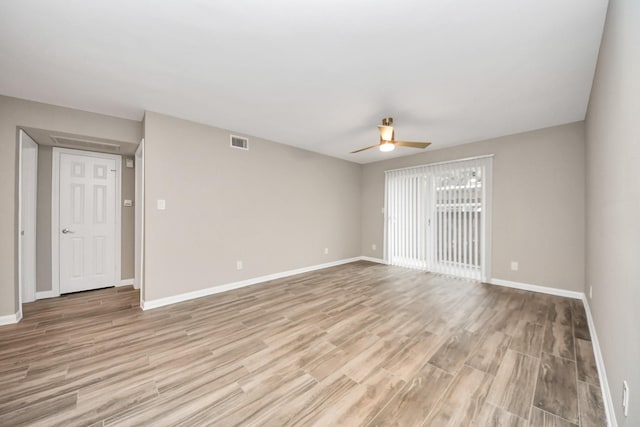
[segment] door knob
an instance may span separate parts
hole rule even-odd
[[[65,229],[62,230],[62,232],[63,234],[74,233],[74,232],[70,230],[65,228]]]

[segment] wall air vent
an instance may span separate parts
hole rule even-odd
[[[231,147],[245,150],[249,150],[249,142],[248,138],[238,136],[234,135],[230,135],[230,145]]]
[[[68,148],[73,148],[97,151],[116,153],[120,151],[120,145],[115,143],[110,143],[77,138],[51,135],[51,138],[57,145]]]

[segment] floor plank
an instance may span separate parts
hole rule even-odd
[[[73,393],[69,393],[63,395],[52,397],[48,399],[44,399],[34,404],[22,407],[18,410],[0,415],[0,425],[15,426],[29,425],[35,422],[46,418],[55,412],[66,411],[75,407],[77,402],[77,394]]]
[[[476,369],[495,375],[502,361],[511,339],[508,335],[497,331],[491,331],[483,339],[478,348],[466,361],[467,365]]]
[[[572,423],[557,416],[544,411],[538,408],[532,408],[532,414],[530,426],[535,427],[577,427],[577,425]]]
[[[578,402],[576,369],[575,362],[549,354],[543,353],[541,358],[539,371],[534,400],[534,406],[561,417],[574,423],[578,423]]]
[[[604,404],[600,387],[580,381],[578,384],[578,390],[580,413],[580,423],[581,427],[603,427],[607,426],[607,423],[605,415]]]
[[[576,357],[578,373],[578,380],[586,382],[596,386],[600,386],[595,358],[591,341],[587,341],[576,337],[575,343],[576,347]]]
[[[527,427],[528,423],[526,419],[521,418],[489,403],[485,403],[475,421],[475,425],[481,426],[502,427]],[[537,424],[530,424],[533,426]]]
[[[342,399],[331,411],[333,413],[331,425],[357,426],[369,424],[401,390],[405,386],[406,382],[394,376],[383,371],[379,371],[376,375],[370,378],[363,384],[359,384]]]
[[[493,380],[493,376],[464,365],[440,401],[428,417],[424,425],[431,426],[463,426],[472,425],[481,414],[481,410],[485,402],[486,397]]]
[[[370,426],[420,426],[440,397],[444,392],[453,378],[450,374],[430,364],[426,364],[412,380],[407,383],[403,389],[399,391],[384,408],[380,414],[371,422]]]
[[[540,357],[545,330],[544,325],[537,324],[522,320],[520,320],[512,338],[510,342],[509,348],[518,352],[529,355],[533,357]]]
[[[516,352],[512,350],[508,350],[500,367],[497,373],[489,394],[487,401],[498,407],[502,408],[521,418],[528,419],[538,370],[539,359]]]
[[[572,300],[572,317],[573,321],[574,333],[575,337],[581,339],[590,341],[591,339],[586,313],[583,302],[579,300]]]
[[[575,360],[574,343],[572,320],[572,301],[556,301],[551,305],[545,331],[543,346],[543,351],[550,354],[573,360]]]
[[[429,359],[429,363],[446,371],[453,374],[457,373],[460,368],[464,363],[467,358],[476,347],[481,337],[479,333],[475,333],[460,329],[451,334],[447,340],[442,345],[436,353]]]

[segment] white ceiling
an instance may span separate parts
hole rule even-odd
[[[147,109],[362,163],[416,153],[416,149],[400,148],[389,154],[374,150],[350,155],[351,150],[378,143],[377,125],[384,116],[394,116],[397,140],[432,140],[430,150],[584,119],[607,6],[607,0],[367,0],[217,0],[110,0],[106,1],[28,0],[3,0],[0,4],[0,94],[140,120]]]

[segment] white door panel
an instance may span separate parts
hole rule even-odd
[[[60,293],[76,292],[110,286],[116,284],[116,210],[119,206],[116,200],[117,168],[116,160],[112,159],[65,153],[60,153],[59,238],[60,252],[59,256],[60,286]]]

